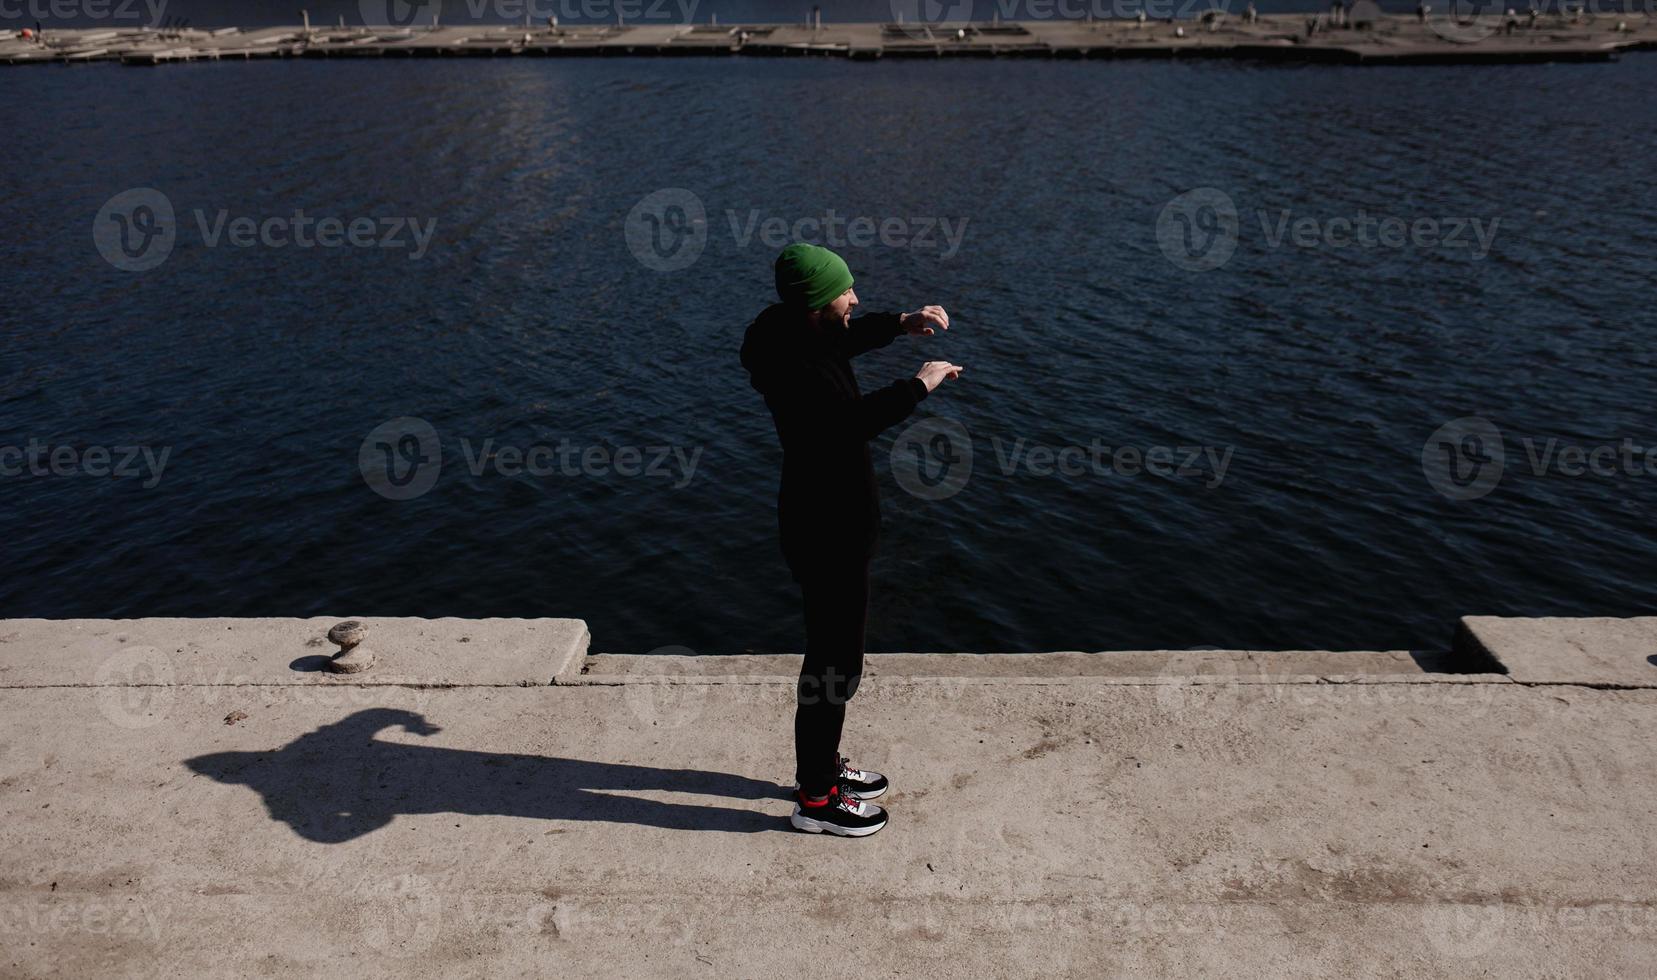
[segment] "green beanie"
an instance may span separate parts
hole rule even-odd
[[[779,297],[783,302],[814,311],[826,306],[853,285],[853,278],[845,261],[830,249],[805,243],[794,243],[783,249],[775,263],[775,283]]]

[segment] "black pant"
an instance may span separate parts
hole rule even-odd
[[[811,561],[793,569],[802,591],[807,645],[798,684],[795,723],[796,777],[804,793],[821,797],[836,782],[839,770],[839,745],[846,704],[856,692],[861,677],[869,591],[870,557],[854,556]]]

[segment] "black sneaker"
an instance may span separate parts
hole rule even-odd
[[[881,796],[889,789],[889,781],[885,776],[877,772],[856,769],[849,767],[849,759],[841,756],[840,763],[839,781],[847,785],[847,795],[858,800],[871,800]],[[792,788],[797,793],[800,787],[797,781]]]
[[[791,822],[796,829],[813,833],[826,832],[840,836],[861,837],[876,833],[887,824],[887,814],[881,807],[852,798],[845,783],[832,787],[825,800],[813,803],[798,795]]]
[[[849,794],[860,800],[869,800],[877,798],[884,794],[890,786],[885,776],[877,772],[856,769],[849,767],[849,758],[840,757],[840,780],[848,786]]]

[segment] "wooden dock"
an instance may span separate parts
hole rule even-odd
[[[1657,19],[1639,14],[1612,16],[1523,15],[1470,24],[1405,15],[1381,15],[1370,21],[1336,26],[1326,16],[1278,14],[1249,19],[1224,14],[1186,21],[1034,21],[933,26],[870,23],[807,25],[751,24],[661,24],[554,27],[450,26],[406,29],[362,27],[189,30],[47,30],[42,37],[23,38],[16,30],[0,37],[0,61],[11,64],[101,61],[147,66],[189,61],[267,58],[581,56],[840,56],[857,60],[958,57],[1126,58],[1223,57],[1273,61],[1369,64],[1505,63],[1614,60],[1621,52],[1657,47]]]

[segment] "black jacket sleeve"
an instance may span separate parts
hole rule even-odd
[[[887,346],[901,333],[901,315],[892,313],[871,313],[852,320],[845,332],[846,337],[842,348],[847,358],[854,357],[862,353]]]
[[[928,392],[924,382],[917,378],[903,379],[858,397],[847,397],[819,374],[808,372],[794,383],[779,385],[772,393],[778,411],[787,417],[792,425],[812,437],[846,441],[869,441],[886,429],[906,419]]]

